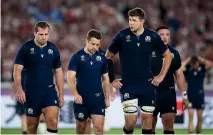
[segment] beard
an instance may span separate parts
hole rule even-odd
[[[48,42],[46,41],[39,41],[39,42],[40,45],[44,45]]]

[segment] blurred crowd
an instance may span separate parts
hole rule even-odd
[[[191,55],[198,54],[208,59],[213,60],[213,11],[213,0],[2,0],[1,21],[2,24],[1,29],[1,75],[2,81],[10,80],[13,62],[19,47],[25,42],[33,37],[33,29],[35,22],[43,20],[48,21],[51,27],[50,36],[50,41],[54,43],[60,50],[63,67],[66,72],[67,66],[71,56],[78,50],[84,47],[86,34],[91,28],[100,30],[104,38],[102,42],[101,49],[106,50],[115,34],[120,30],[128,26],[127,14],[128,10],[137,7],[141,7],[146,13],[146,27],[153,29],[162,24],[167,25],[172,29],[172,45],[180,52],[182,59],[184,59]],[[119,61],[115,59],[116,67],[116,73],[119,74]]]

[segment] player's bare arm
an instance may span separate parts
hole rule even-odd
[[[198,56],[199,61],[203,64],[205,65],[205,67],[207,70],[213,67],[213,62],[204,58],[200,56]]]
[[[153,85],[158,86],[163,80],[170,66],[171,62],[172,59],[171,54],[168,48],[163,54],[164,60],[161,71],[158,76],[154,77],[153,81],[152,82]]]
[[[186,89],[186,83],[185,78],[183,72],[183,71],[180,67],[177,71],[176,69],[175,76],[175,77],[177,84],[177,86],[179,90],[182,94],[182,99],[183,97],[182,103],[183,107],[181,108],[184,110],[187,108],[189,100],[188,102],[188,99]]]
[[[26,98],[25,93],[22,88],[21,81],[21,74],[23,69],[23,65],[15,64],[14,67],[14,73],[13,71],[14,80],[16,88],[16,92],[17,90],[16,94],[18,102],[22,103],[22,105],[25,101],[26,103]]]
[[[181,70],[182,69],[184,71],[185,71],[186,65],[191,61],[191,57],[188,57],[187,59],[182,62]]]
[[[58,92],[59,106],[60,107],[62,107],[64,104],[64,74],[62,68],[59,68],[55,69],[55,80]]]
[[[13,80],[11,83],[10,92],[10,96],[13,101],[15,97],[15,84]]]
[[[103,90],[105,97],[105,101],[106,107],[107,109],[110,105],[110,98],[109,100],[110,94],[110,84],[109,80],[108,73],[104,74],[103,73],[102,78]]]
[[[114,74],[113,62],[112,59],[114,58],[115,54],[114,54],[108,50],[107,50],[105,55],[108,61],[109,75],[110,82],[113,84],[111,85],[117,89],[120,89],[122,87],[122,83],[121,82],[120,83],[121,79],[115,79]]]
[[[73,94],[75,103],[79,104],[83,104],[83,102],[82,98],[78,93],[76,86],[76,82],[75,84],[76,80],[76,72],[74,71],[68,71],[67,74],[67,81],[69,88],[70,89],[72,94]]]

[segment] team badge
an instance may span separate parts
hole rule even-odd
[[[145,38],[145,42],[151,42],[151,37],[150,36],[146,36]]]
[[[81,61],[85,61],[86,60],[84,55],[81,55]]]
[[[152,53],[152,57],[156,57],[156,55],[154,51]]]
[[[130,36],[129,34],[127,37],[126,35],[126,42],[130,42],[131,41]]]
[[[30,49],[30,54],[35,54],[35,49],[33,48]]]
[[[32,108],[28,108],[28,114],[33,114],[33,109]]]
[[[79,118],[83,119],[84,118],[84,114],[83,113],[79,113],[78,115],[78,119]]]
[[[52,49],[48,49],[48,54],[53,55],[53,50]]]
[[[101,61],[101,56],[96,56],[96,61]]]

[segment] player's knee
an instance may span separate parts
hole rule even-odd
[[[131,99],[133,100],[129,100],[125,101],[122,103],[123,107],[124,114],[127,115],[137,114],[138,99]]]
[[[203,121],[203,117],[198,117],[198,122],[202,122]]]
[[[103,133],[104,127],[104,125],[100,124],[97,124],[93,125],[93,126],[96,131],[96,132],[101,133]]]
[[[164,129],[165,130],[169,130],[167,131],[173,130],[174,119],[175,115],[171,114],[171,116],[169,113],[168,115],[162,116],[162,121]]]
[[[52,127],[56,127],[58,122],[58,119],[56,118],[50,118],[46,120],[48,128],[49,126]]]
[[[28,124],[27,127],[27,132],[30,133],[36,133],[38,125],[36,124]]]
[[[136,124],[132,122],[133,123],[125,123],[125,129],[129,131],[134,130]]]

